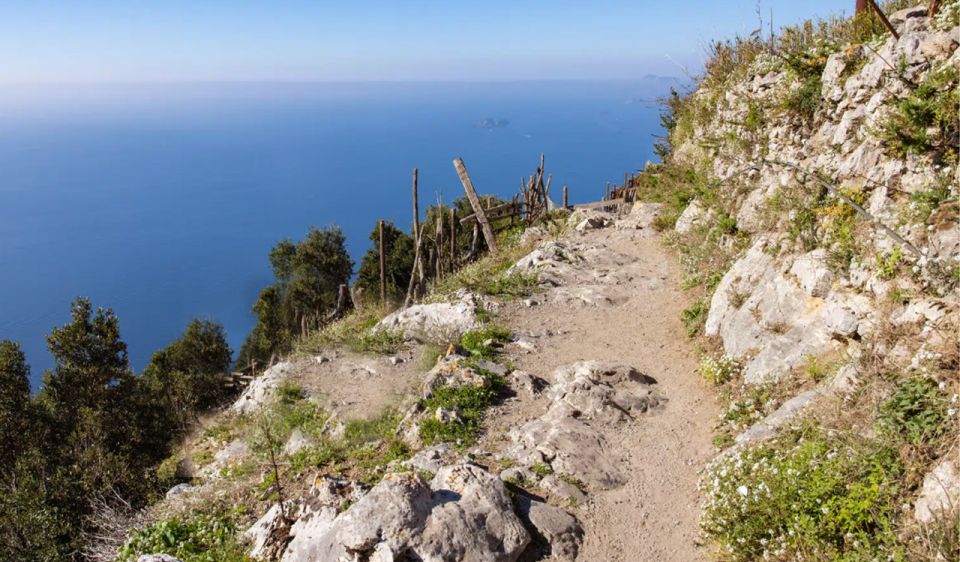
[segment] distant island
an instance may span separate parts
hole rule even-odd
[[[505,119],[496,119],[488,117],[478,121],[474,123],[475,128],[484,129],[489,129],[504,128],[509,126],[509,121]]]

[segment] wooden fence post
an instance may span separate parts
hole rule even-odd
[[[869,4],[881,20],[884,25],[891,33],[893,37],[897,40],[899,40],[899,35],[894,27],[877,4],[875,0],[868,0]]]
[[[470,201],[482,230],[487,245],[492,255],[497,255],[496,241],[491,228],[467,171],[461,158],[457,158],[453,162],[464,188],[469,201]]]
[[[385,262],[384,243],[383,220],[379,220],[378,223],[379,247],[379,262],[380,284],[380,293],[381,303],[386,303],[386,281]]]
[[[416,244],[419,240],[420,233],[419,222],[418,193],[418,169],[414,167],[413,172],[413,227],[414,243]]]
[[[569,208],[568,205],[568,188],[565,184],[563,187],[563,207],[565,210]]]
[[[456,217],[455,208],[451,207],[450,210],[450,226],[451,230],[450,235],[450,256],[451,272],[456,271]]]

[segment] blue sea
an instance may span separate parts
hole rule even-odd
[[[660,128],[656,100],[667,93],[675,80],[651,77],[634,82],[595,82],[286,84],[261,83],[12,87],[0,93],[0,338],[20,341],[33,368],[34,385],[52,364],[44,339],[53,327],[69,321],[69,302],[80,295],[117,312],[134,369],[142,369],[151,353],[176,337],[191,318],[204,317],[223,323],[235,350],[255,320],[249,310],[259,290],[272,281],[266,253],[279,239],[303,237],[309,226],[340,225],[347,235],[351,254],[357,262],[369,246],[368,235],[379,217],[409,229],[411,221],[411,171],[420,168],[421,208],[440,198],[448,202],[463,193],[451,161],[462,156],[480,193],[512,196],[523,175],[532,173],[542,152],[555,189],[567,184],[574,203],[598,199],[605,185],[653,160],[652,147]]]

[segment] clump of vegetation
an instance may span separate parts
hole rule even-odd
[[[383,221],[383,237],[386,290],[388,300],[399,300],[405,296],[413,267],[415,255],[415,245],[413,237],[400,230],[391,221]],[[374,227],[368,238],[371,242],[370,248],[360,261],[355,288],[363,289],[364,300],[379,301],[380,292],[379,241],[380,231],[379,225]]]
[[[897,451],[889,446],[855,437],[845,437],[811,427],[788,433],[768,444],[739,451],[714,461],[702,483],[709,500],[702,521],[703,530],[718,543],[732,560],[795,559],[800,556],[812,559],[851,560],[902,558],[903,549],[893,531],[900,503],[898,482],[903,472]]]
[[[511,337],[511,331],[503,325],[491,324],[478,329],[469,331],[463,334],[459,341],[459,345],[471,354],[473,357],[487,359],[491,358],[497,355],[499,346],[509,341]]]
[[[702,333],[707,317],[709,310],[709,306],[706,299],[699,299],[681,312],[681,319],[685,327],[689,337],[694,337]]]
[[[118,562],[133,562],[142,554],[167,554],[185,562],[254,562],[238,539],[238,519],[240,514],[235,511],[215,514],[193,514],[186,518],[171,518],[155,522],[143,529],[134,532],[120,551]]]
[[[902,381],[898,384],[892,396],[883,403],[878,420],[878,426],[883,432],[915,446],[933,442],[950,430],[949,401],[945,393],[940,390],[936,381],[925,377],[913,377]]]
[[[729,355],[723,355],[718,358],[713,357],[709,355],[705,355],[700,359],[699,370],[702,377],[706,380],[715,384],[722,384],[727,382],[740,375],[742,368],[738,361]]]
[[[474,367],[475,371],[482,375],[483,381],[482,385],[443,386],[435,390],[431,396],[423,401],[421,406],[431,417],[423,420],[420,426],[420,436],[424,443],[428,445],[443,442],[453,442],[459,447],[467,447],[474,444],[480,432],[484,414],[487,409],[498,401],[505,384],[502,378],[488,371]],[[445,423],[431,416],[439,409],[455,412],[457,419]]]
[[[957,160],[956,142],[960,131],[958,108],[960,97],[957,90],[960,83],[960,72],[954,65],[944,64],[941,68],[929,71],[922,83],[905,98],[893,103],[879,129],[879,136],[889,148],[899,155],[934,153],[948,162],[956,164]],[[937,132],[931,136],[931,129]]]
[[[342,345],[358,351],[386,354],[394,353],[403,346],[404,340],[402,334],[388,330],[379,330],[373,333],[372,328],[392,310],[387,304],[380,306],[370,306],[352,311],[344,317],[320,329],[299,338],[294,347],[295,353],[314,354],[332,345]]]
[[[257,320],[240,349],[237,361],[243,367],[254,361],[260,364],[266,364],[271,357],[289,352],[298,336],[306,332],[317,330],[327,324],[327,317],[336,305],[340,286],[348,283],[353,271],[353,262],[346,249],[346,238],[339,227],[317,228],[313,227],[302,241],[283,240],[271,249],[269,257],[276,282],[261,291],[253,307]]]
[[[903,259],[902,249],[897,245],[894,249],[888,252],[877,253],[876,260],[877,274],[880,279],[887,280],[894,278],[899,272]]]

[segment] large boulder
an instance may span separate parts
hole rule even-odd
[[[180,560],[172,556],[165,554],[151,554],[147,555],[141,555],[137,560],[137,562],[181,562]]]
[[[687,206],[678,218],[675,224],[675,228],[676,232],[683,234],[691,232],[696,228],[710,223],[715,217],[715,212],[711,209],[706,208],[699,200],[694,200]]]
[[[476,314],[477,303],[473,295],[463,294],[458,302],[449,302],[414,305],[397,311],[384,318],[373,328],[374,332],[385,331],[400,333],[405,338],[425,342],[437,342],[444,343],[458,340],[463,334],[481,326]]]
[[[476,465],[464,463],[442,467],[430,482],[413,472],[391,473],[352,506],[331,520],[328,512],[315,527],[310,543],[300,540],[302,530],[298,530],[282,559],[287,562],[344,561],[384,562],[398,560],[420,560],[424,562],[511,562],[517,559],[530,541],[530,536],[514,512],[510,497],[502,483],[495,477]]]

